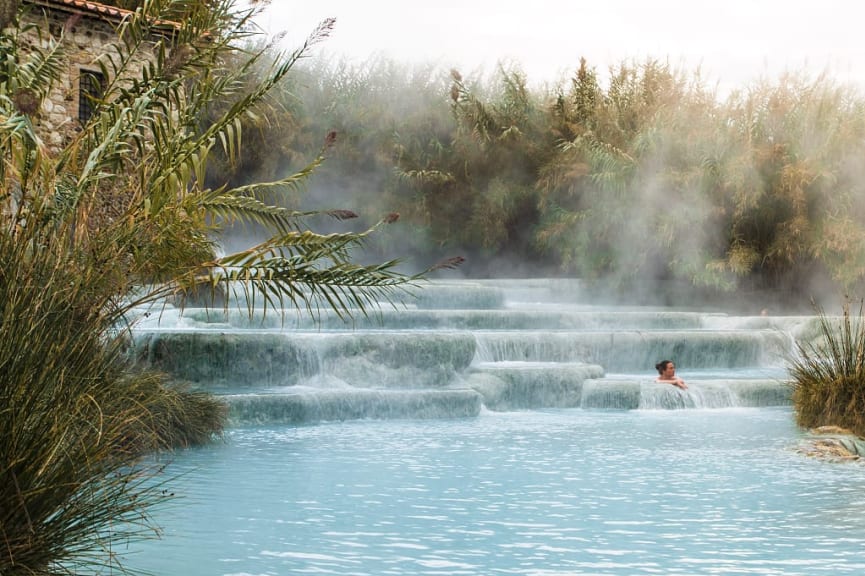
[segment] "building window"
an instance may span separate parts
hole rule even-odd
[[[93,114],[98,104],[104,93],[106,84],[104,75],[99,72],[88,70],[81,70],[79,82],[79,97],[78,116],[79,120],[82,124],[87,122]]]

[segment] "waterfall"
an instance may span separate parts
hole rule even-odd
[[[347,320],[325,309],[311,316],[294,310],[247,313],[243,305],[226,310],[166,309],[136,325],[133,355],[140,365],[165,371],[177,379],[218,393],[229,404],[231,420],[236,423],[300,423],[361,418],[462,418],[477,415],[481,409],[500,411],[561,408],[666,410],[785,405],[791,403],[784,365],[795,338],[814,330],[812,317],[742,317],[665,308],[595,306],[585,300],[580,281],[563,279],[434,281],[419,287],[395,308],[384,308]],[[654,381],[654,364],[662,358],[672,358],[690,387],[686,391]]]

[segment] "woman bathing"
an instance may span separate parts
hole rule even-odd
[[[655,365],[655,367],[659,374],[658,378],[655,380],[658,382],[671,384],[684,390],[688,388],[683,379],[675,375],[675,364],[669,360],[663,360]]]

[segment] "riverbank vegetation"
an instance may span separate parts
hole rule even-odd
[[[92,100],[93,115],[58,151],[47,149],[36,126],[41,101],[66,72],[67,29],[34,43],[23,38],[49,28],[4,13],[6,27],[0,35],[0,399],[0,574],[23,575],[123,571],[121,551],[128,540],[157,534],[147,512],[170,496],[155,453],[218,439],[225,423],[225,407],[213,397],[168,381],[163,374],[139,370],[128,354],[132,325],[166,297],[181,304],[190,295],[213,302],[218,295],[255,293],[260,303],[275,308],[325,304],[344,314],[356,313],[412,285],[428,271],[408,276],[396,271],[397,260],[362,265],[352,262],[353,251],[397,217],[387,213],[360,230],[320,235],[307,226],[316,217],[342,222],[355,216],[350,210],[298,211],[271,203],[270,198],[298,192],[334,145],[334,134],[321,132],[317,151],[302,168],[271,181],[232,186],[205,182],[212,154],[220,148],[229,163],[242,148],[242,119],[266,113],[269,96],[311,46],[327,37],[333,22],[324,22],[297,51],[281,52],[270,46],[239,51],[249,37],[255,9],[239,9],[233,0],[145,0],[119,25],[117,40],[97,63],[108,81],[102,98]],[[237,252],[225,254],[216,243],[221,228],[237,224],[255,226],[262,240]],[[40,10],[33,3],[3,3],[19,10]]]
[[[865,334],[865,308],[861,302],[857,311],[851,311],[849,302],[844,305],[841,316],[827,316],[822,309],[818,309],[818,330],[814,338],[798,341],[796,348],[796,354],[790,361],[791,382],[793,387],[793,399],[798,425],[808,428],[818,428],[824,426],[836,426],[850,431],[860,437],[865,439]]]
[[[279,169],[310,157],[316,148],[301,135],[332,128],[340,132],[343,144],[315,179],[307,198],[314,204],[338,192],[350,207],[386,206],[401,213],[408,235],[386,235],[376,247],[385,252],[397,244],[429,256],[444,249],[468,255],[462,273],[479,276],[571,275],[597,282],[598,293],[615,294],[628,301],[752,303],[754,313],[768,305],[759,295],[772,294],[774,307],[809,312],[811,299],[860,292],[865,278],[865,180],[860,159],[865,151],[865,95],[827,75],[790,74],[774,79],[764,78],[720,96],[696,71],[678,70],[661,61],[625,62],[602,71],[583,59],[570,79],[537,88],[517,67],[503,66],[492,75],[468,77],[433,67],[408,67],[381,58],[362,63],[314,60],[304,64],[289,88],[296,100],[280,112],[289,124],[313,129],[261,135],[268,145],[253,147],[231,175],[237,182],[279,174]]]

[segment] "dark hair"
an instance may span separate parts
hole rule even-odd
[[[673,361],[669,360],[662,360],[656,364],[655,367],[659,374],[662,374],[666,368]]]

